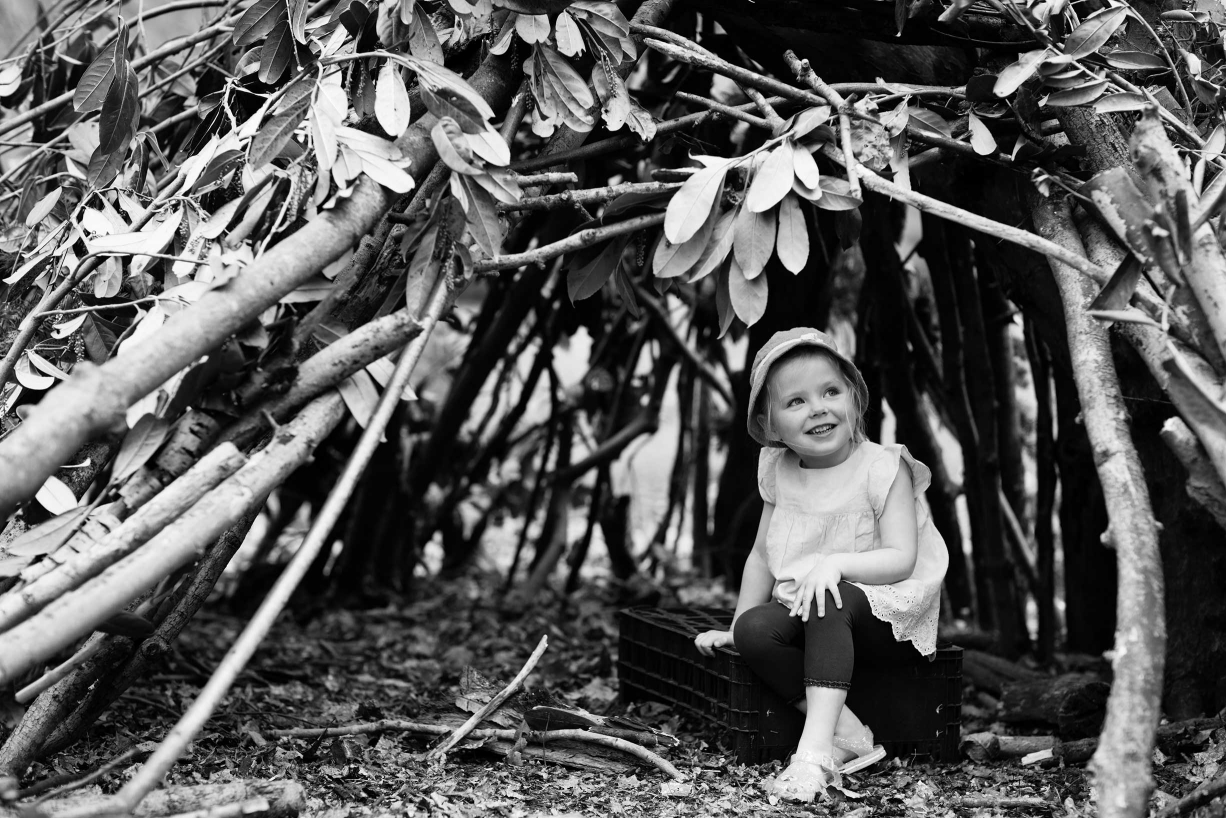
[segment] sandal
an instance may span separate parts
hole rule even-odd
[[[848,738],[841,737],[837,735],[833,737],[833,746],[839,753],[836,761],[838,765],[837,772],[841,774],[853,773],[866,768],[886,757],[886,752],[883,746],[874,744],[874,738],[871,729],[865,724],[859,736]]]
[[[812,802],[815,798],[825,794],[829,786],[841,787],[841,777],[835,761],[831,756],[798,750],[792,757],[790,766],[775,778],[766,782],[766,792],[788,801]]]

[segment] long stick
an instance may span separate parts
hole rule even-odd
[[[573,251],[588,247],[611,238],[662,224],[666,215],[662,213],[636,217],[610,225],[582,230],[564,239],[525,252],[498,256],[474,264],[475,272],[482,273],[519,267],[549,260]]]
[[[429,751],[426,755],[427,761],[441,758],[453,747],[465,738],[479,723],[496,710],[512,695],[517,691],[542,656],[548,645],[547,634],[542,636],[535,649],[518,673],[509,684],[457,729],[442,743]]]
[[[394,719],[385,719],[380,721],[321,728],[295,728],[269,731],[269,735],[278,738],[315,738],[358,735],[380,732],[407,732],[431,735],[448,735],[452,729],[446,725],[423,723]],[[561,739],[600,744],[626,752],[646,761],[677,780],[684,780],[684,775],[671,763],[659,755],[633,741],[585,729],[565,729],[548,731],[531,731],[521,734],[527,741],[543,743],[548,740]],[[515,740],[521,736],[518,730],[504,728],[485,728],[472,730],[468,735],[471,739],[482,739]]]
[[[131,811],[146,794],[156,787],[210,717],[258,647],[326,542],[383,436],[384,431],[419,360],[431,331],[438,321],[448,298],[451,283],[450,278],[436,282],[434,293],[422,319],[423,332],[412,341],[402,356],[346,466],[301,545],[246,627],[197,698],[140,771],[121,789],[115,798],[125,811]]]

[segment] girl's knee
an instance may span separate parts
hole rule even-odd
[[[737,619],[733,629],[734,644],[739,652],[743,654],[768,646],[778,644],[783,640],[779,630],[777,613],[773,608],[782,607],[772,603],[749,609]]]

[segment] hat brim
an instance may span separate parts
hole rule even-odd
[[[747,430],[753,440],[763,446],[776,447],[786,447],[781,441],[769,439],[760,418],[758,407],[770,370],[783,356],[801,347],[811,347],[831,356],[841,364],[840,368],[851,381],[852,388],[857,392],[861,407],[866,407],[869,395],[867,385],[855,363],[815,331],[781,341],[757,360],[751,373],[751,387],[748,405]]]

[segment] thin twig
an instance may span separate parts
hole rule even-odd
[[[643,143],[636,135],[613,137],[566,151],[545,154],[511,163],[510,169],[521,173],[559,165],[569,161],[580,160],[622,151],[628,151],[640,147]],[[671,120],[667,120],[657,123],[656,130],[657,137],[701,124],[723,116],[719,112],[708,110],[685,115]],[[734,107],[741,111],[749,111],[757,108],[752,102]],[[767,98],[774,105],[789,102],[789,97]]]
[[[651,295],[642,287],[635,284],[635,295],[660,322],[682,352],[695,367],[700,376],[712,386],[723,399],[728,407],[735,407],[735,400],[729,387],[720,378],[710,363],[699,357],[696,351],[691,348],[672,323],[663,304]]]
[[[1101,285],[1109,281],[1110,273],[1087,259],[1033,233],[979,215],[912,190],[907,190],[877,175],[871,170],[857,162],[854,169],[866,188],[939,217],[962,225],[995,239],[1002,239],[1063,262]],[[841,153],[826,145],[822,154],[841,165],[844,161]]]
[[[421,320],[424,330],[405,349],[342,473],[326,499],[305,539],[218,668],[187,711],[159,746],[153,755],[114,798],[124,811],[131,811],[163,778],[206,722],[265,637],[329,537],[383,436],[384,431],[417,364],[452,290],[452,279],[443,272],[436,282]]]
[[[1040,809],[1053,810],[1058,806],[1041,798],[1033,797],[977,796],[964,796],[955,800],[956,805],[966,809]]]
[[[674,99],[700,106],[753,126],[766,130],[774,134],[774,129],[771,123],[765,119],[743,111],[739,108],[697,95],[679,91],[674,94]],[[763,98],[764,102],[768,101]]]
[[[545,196],[526,198],[514,204],[498,204],[498,212],[527,211],[542,211],[569,207],[575,204],[585,205],[606,202],[626,194],[645,194],[670,192],[680,187],[682,183],[647,182],[649,183],[626,183],[602,187],[577,190],[569,190]]]
[[[525,679],[534,668],[548,646],[547,634],[542,636],[535,649],[518,673],[509,684],[457,729],[443,742],[429,751],[426,755],[427,760],[441,759],[453,747],[465,738],[479,723],[496,710],[512,695],[519,689]]]
[[[515,178],[521,187],[564,184],[579,184],[578,174],[571,172],[545,172],[536,174],[522,175]]]
[[[753,87],[744,87],[743,91],[756,105],[768,123],[773,135],[778,136],[787,128],[786,123],[762,93]]]
[[[1226,773],[1214,779],[1203,783],[1190,793],[1162,810],[1157,814],[1156,818],[1169,818],[1188,813],[1201,806],[1226,793]]]
[[[18,799],[25,799],[49,793],[48,797],[58,796],[88,785],[135,757],[148,752],[134,745],[114,758],[83,774],[77,773],[54,777],[38,782],[27,788],[18,792]]]
[[[474,266],[474,273],[486,273],[544,262],[570,252],[594,245],[611,238],[662,224],[665,217],[664,213],[640,216],[610,225],[582,230],[564,239],[527,251],[515,254],[502,255],[478,262]]]
[[[846,166],[851,167],[857,163],[852,142],[851,115],[852,110],[846,99],[821,79],[812,69],[807,59],[801,61],[791,49],[784,52],[785,60],[798,79],[824,98],[837,110],[839,119],[839,132],[842,150]],[[862,198],[858,176],[849,173],[848,178],[851,188],[851,194],[856,198]]]
[[[453,732],[448,725],[423,723],[394,719],[384,719],[379,721],[321,728],[293,728],[268,731],[268,735],[277,738],[291,738],[314,739],[337,736],[347,736],[386,732],[407,732],[442,736]],[[677,780],[683,780],[684,776],[675,766],[657,754],[633,741],[603,733],[596,733],[586,729],[566,729],[562,730],[523,732],[522,737],[530,742],[542,742],[560,739],[600,744],[626,752],[646,761]],[[471,730],[466,737],[477,740],[489,739],[514,741],[521,737],[519,730],[502,728],[484,728]]]

